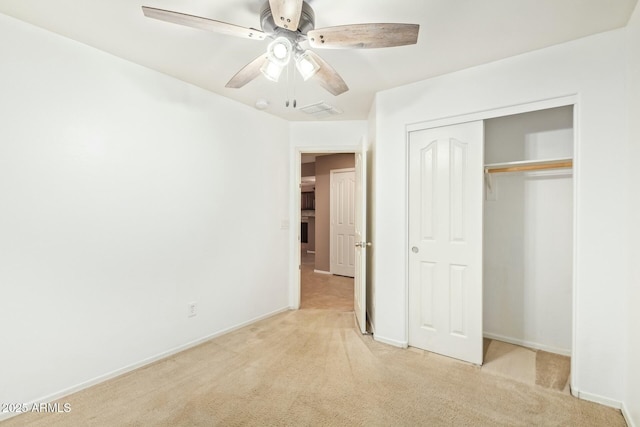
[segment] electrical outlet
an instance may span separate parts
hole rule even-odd
[[[188,317],[192,317],[196,316],[197,312],[197,304],[194,302],[192,302],[188,304]]]

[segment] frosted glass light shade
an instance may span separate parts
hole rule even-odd
[[[306,51],[296,57],[296,66],[299,72],[305,81],[312,77],[312,76],[316,74],[320,67],[318,64],[308,52]]]
[[[271,81],[278,82],[284,68],[284,66],[277,63],[269,59],[263,63],[260,69],[264,76]]]
[[[267,52],[267,59],[260,69],[264,76],[268,79],[275,82],[279,80],[281,73],[290,61],[293,47],[290,41],[284,37],[278,37],[268,45]]]

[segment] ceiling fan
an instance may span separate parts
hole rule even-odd
[[[214,32],[255,40],[271,39],[266,52],[253,60],[232,77],[225,87],[239,89],[262,74],[270,80],[277,81],[283,71],[293,59],[299,72],[305,81],[311,78],[316,81],[325,89],[336,96],[348,91],[348,87],[336,70],[314,52],[301,46],[306,41],[311,48],[326,49],[359,49],[392,47],[416,44],[419,28],[418,24],[382,23],[354,24],[315,29],[315,14],[311,6],[305,0],[269,0],[262,5],[260,16],[261,30],[247,28],[216,20],[146,6],[142,6],[143,13],[147,17]]]

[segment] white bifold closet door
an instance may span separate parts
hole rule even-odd
[[[482,364],[483,350],[482,231],[483,185],[483,121],[477,121],[457,125],[413,131],[409,135],[409,345],[476,364]]]

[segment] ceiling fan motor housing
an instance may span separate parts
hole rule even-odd
[[[274,18],[268,1],[266,1],[261,8],[260,17],[261,27],[262,31],[270,35],[277,36],[283,36],[288,38],[292,38],[291,35],[299,34],[306,35],[308,31],[315,29],[315,14],[312,8],[307,2],[303,2],[301,15],[297,31],[290,31],[280,27],[275,24]],[[294,41],[298,37],[293,37]]]

